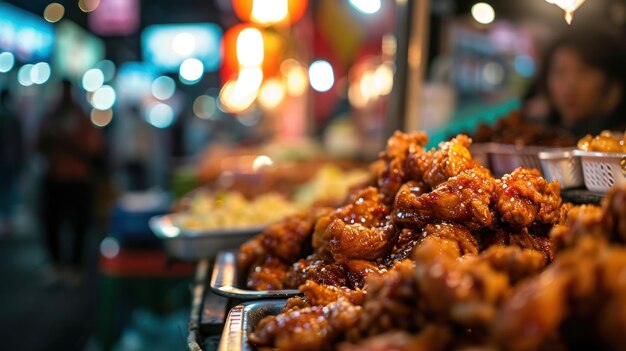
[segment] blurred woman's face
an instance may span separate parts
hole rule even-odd
[[[548,77],[548,91],[552,103],[561,116],[565,126],[570,126],[577,121],[590,117],[600,117],[604,113],[607,95],[607,78],[602,71],[584,63],[576,51],[566,48],[561,48],[556,51],[552,59],[551,68]]]

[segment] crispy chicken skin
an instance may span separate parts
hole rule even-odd
[[[500,179],[496,181],[496,194],[497,200],[495,206],[503,221],[513,226],[522,227],[526,227],[537,221],[543,223],[555,224],[560,218],[561,201],[559,182],[554,182],[548,183],[540,174],[537,170],[532,169],[518,168],[510,174],[505,175]]]
[[[401,188],[396,197],[394,205],[393,220],[400,225],[427,223],[441,220],[463,224],[472,230],[490,226],[494,223],[494,217],[490,207],[495,186],[495,180],[487,169],[480,166],[466,170],[442,183],[431,192],[416,196],[408,187]]]

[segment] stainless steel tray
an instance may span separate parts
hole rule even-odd
[[[254,236],[262,231],[265,227],[257,227],[203,231],[185,229],[177,225],[177,214],[170,214],[168,215],[152,217],[149,222],[149,226],[155,235],[163,241],[165,248],[169,255],[182,260],[190,261],[194,261],[205,258],[211,260],[216,256],[219,251],[237,248],[242,244]]]
[[[255,327],[261,319],[267,316],[279,314],[285,304],[286,300],[263,300],[261,301],[247,302],[232,308],[228,315],[222,335],[218,349],[220,351],[252,351],[254,348],[248,342],[248,335],[253,331]]]
[[[237,250],[227,250],[218,253],[214,266],[210,285],[212,290],[217,294],[230,298],[244,300],[275,298],[286,298],[301,294],[299,290],[295,289],[273,290],[265,290],[259,291],[245,289],[245,274],[240,274],[236,261]]]

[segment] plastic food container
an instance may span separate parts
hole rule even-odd
[[[593,152],[578,150],[574,150],[574,155],[579,156],[581,160],[584,177],[584,182],[587,189],[594,192],[602,193],[606,193],[609,189],[615,185],[626,184],[626,153],[615,153]]]
[[[584,183],[580,158],[574,155],[574,149],[557,149],[553,150],[539,152],[538,156],[542,167],[543,176],[549,181],[558,181],[562,189],[568,189],[582,186]]]

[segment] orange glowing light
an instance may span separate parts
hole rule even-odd
[[[233,8],[236,14],[242,21],[255,23],[264,26],[274,25],[281,26],[289,25],[297,22],[305,14],[308,4],[308,0],[232,0]]]

